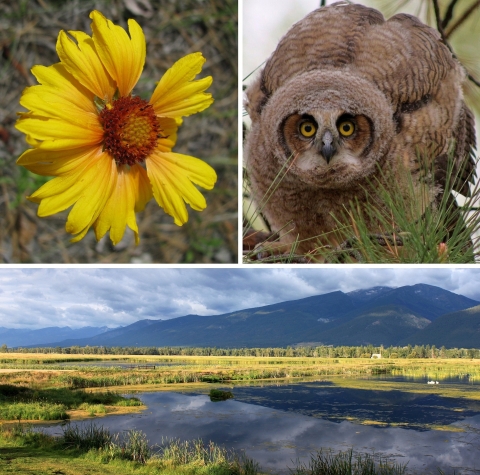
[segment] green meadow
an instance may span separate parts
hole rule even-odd
[[[227,399],[231,395],[216,388],[228,386],[234,391],[235,385],[281,383],[323,380],[342,387],[381,391],[395,390],[438,395],[480,401],[480,392],[475,385],[441,384],[442,380],[454,377],[466,378],[471,382],[480,379],[480,360],[461,358],[352,358],[149,355],[82,355],[9,353],[2,353],[0,367],[0,473],[33,473],[41,475],[53,473],[84,474],[216,474],[256,475],[259,469],[255,461],[201,441],[167,441],[160,447],[150,447],[143,433],[131,431],[126,435],[112,434],[97,425],[81,430],[67,425],[62,437],[52,437],[32,430],[30,424],[43,421],[55,421],[86,418],[101,422],[98,417],[108,414],[142,410],[146,407],[136,398],[119,395],[136,391],[193,390],[209,394],[213,400]],[[407,473],[407,468],[346,451],[334,454],[325,452],[314,453],[308,465],[299,464],[290,470],[296,475],[335,474],[388,474]],[[378,379],[378,376],[401,376],[422,382],[417,384]],[[439,385],[426,385],[425,379],[439,381]]]
[[[44,395],[38,396],[38,390],[55,390],[60,397],[48,397],[49,402],[56,401],[60,403],[78,390],[119,391],[153,388],[159,390],[175,387],[206,387],[216,383],[231,384],[261,381],[290,381],[336,377],[337,384],[355,386],[372,384],[367,377],[379,375],[429,379],[439,381],[454,377],[468,378],[471,382],[480,380],[480,359],[402,358],[375,359],[367,358],[260,357],[182,356],[145,356],[77,355],[4,353],[0,362],[0,384],[27,388],[37,391],[35,398],[40,401]],[[448,391],[445,387],[422,386],[411,390],[420,391]],[[389,382],[388,389],[404,387],[403,383]],[[472,392],[463,396],[475,399],[479,397],[472,386]],[[69,367],[60,365],[69,362]],[[69,409],[78,408],[70,404]],[[373,383],[380,388],[383,384]],[[121,362],[124,366],[114,366]],[[89,394],[84,391],[76,394]],[[82,362],[89,364],[81,367]]]

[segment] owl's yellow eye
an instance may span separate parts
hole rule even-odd
[[[313,136],[316,132],[317,128],[315,124],[313,122],[309,121],[306,121],[302,122],[299,129],[301,134],[305,137],[309,138]]]
[[[345,137],[351,136],[355,130],[355,126],[353,122],[349,120],[347,120],[342,122],[338,125],[338,129],[341,135]]]

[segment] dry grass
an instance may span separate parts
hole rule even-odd
[[[0,2],[0,49],[3,55],[0,64],[0,260],[6,263],[217,263],[237,262],[237,152],[237,0],[231,0],[93,0],[20,0],[15,2]],[[218,175],[218,181],[214,189],[205,193],[208,205],[202,213],[191,211],[188,223],[180,227],[152,200],[137,218],[141,240],[139,246],[135,246],[132,232],[128,230],[122,242],[115,247],[105,238],[97,244],[92,230],[80,243],[71,244],[64,229],[67,211],[44,219],[36,216],[37,205],[25,199],[44,182],[41,178],[16,165],[16,159],[28,147],[22,134],[14,129],[17,111],[22,110],[18,102],[23,89],[36,81],[29,71],[36,64],[49,65],[59,61],[54,48],[59,30],[81,30],[91,34],[89,12],[97,8],[108,18],[125,28],[127,19],[134,18],[143,28],[147,41],[147,56],[145,69],[134,93],[147,99],[164,72],[177,60],[188,53],[201,51],[207,59],[201,78],[210,74],[215,80],[210,90],[216,102],[204,112],[187,118],[179,131],[176,152],[199,157],[214,167]],[[151,5],[152,10],[144,14],[133,14],[132,5]]]
[[[17,372],[0,372],[0,383],[25,385],[31,387],[48,387],[73,384],[75,378],[84,382],[77,383],[89,388],[108,386],[125,386],[145,389],[148,385],[153,385],[159,391],[162,384],[168,387],[187,384],[190,388],[192,383],[202,385],[213,382],[226,382],[234,384],[239,382],[264,380],[281,381],[293,381],[299,378],[320,378],[336,376],[351,378],[379,374],[410,377],[425,378],[442,381],[447,378],[456,377],[468,377],[470,381],[477,381],[480,377],[480,360],[454,359],[410,359],[326,358],[224,357],[134,356],[126,357],[132,362],[146,361],[150,363],[179,362],[171,366],[159,366],[155,369],[136,369],[92,367],[60,369],[57,365],[46,371],[41,361],[47,362],[52,357],[56,356],[59,361],[77,355],[31,355],[17,354],[18,359],[7,357],[11,354],[5,354],[2,363],[8,360],[17,365],[23,357],[28,368]],[[439,392],[439,386],[425,386],[422,390]],[[472,386],[474,398],[478,399],[478,386]],[[103,358],[113,360],[112,356]],[[441,384],[440,390],[446,390]]]

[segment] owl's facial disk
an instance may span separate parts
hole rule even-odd
[[[316,116],[304,114],[294,114],[288,117],[284,123],[283,128],[284,145],[287,156],[294,156],[296,166],[304,170],[322,168],[331,166],[336,167],[340,165],[355,166],[361,166],[360,158],[367,151],[372,139],[372,125],[368,118],[362,115],[354,116],[344,113]]]

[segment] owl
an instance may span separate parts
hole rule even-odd
[[[338,245],[335,232],[349,205],[370,206],[368,197],[377,196],[375,189],[401,183],[401,172],[407,170],[422,203],[432,206],[453,189],[467,196],[475,167],[474,155],[475,135],[473,115],[463,101],[462,84],[465,79],[465,71],[441,39],[440,34],[409,14],[397,14],[387,21],[379,11],[361,5],[338,2],[330,6],[319,8],[294,25],[284,36],[258,76],[246,91],[245,106],[251,118],[251,127],[245,141],[245,164],[251,183],[252,196],[275,232],[280,235],[280,243],[288,246],[298,240],[297,252],[307,253],[320,245]],[[454,180],[447,177],[447,162],[452,164]],[[367,223],[372,232],[379,233],[378,222]],[[380,200],[376,205],[388,207]]]

